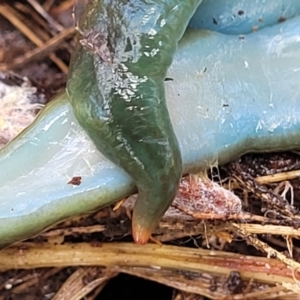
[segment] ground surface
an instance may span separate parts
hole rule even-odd
[[[186,178],[180,194],[186,201],[176,203],[177,217],[166,217],[154,235],[155,241],[164,243],[165,247],[156,246],[165,251],[151,261],[151,256],[146,260],[145,255],[147,248],[137,248],[132,244],[125,244],[132,241],[130,234],[130,205],[114,211],[110,208],[88,215],[81,216],[52,228],[42,235],[10,249],[0,251],[0,260],[9,253],[10,268],[0,274],[0,299],[141,299],[154,299],[219,299],[298,299],[299,292],[295,280],[300,280],[299,271],[300,248],[298,228],[300,223],[298,212],[300,197],[300,190],[297,172],[300,166],[299,152],[245,156],[238,162],[214,170],[210,176],[225,187],[230,188],[240,197],[244,212],[232,217],[227,211],[218,216],[214,211],[203,212],[198,210],[199,206],[193,204],[186,206],[186,202],[197,198],[199,178],[195,177]],[[0,12],[0,81],[11,86],[25,84],[37,88],[35,101],[46,103],[65,86],[69,60],[75,43],[72,14],[73,0],[20,1],[1,1]],[[119,263],[97,262],[79,266],[72,259],[74,253],[82,254],[81,261],[85,261],[96,248],[103,257],[102,246],[120,242],[130,248],[116,253],[125,259],[134,253],[136,261],[145,259],[145,265],[137,269],[134,263],[124,266]],[[35,257],[36,253],[40,255],[35,260],[40,263],[27,269],[16,268],[18,259],[27,255]],[[217,251],[220,256],[219,260],[209,252],[201,252],[194,268],[190,265],[195,253],[187,254],[190,249],[209,249]],[[77,1],[74,15],[79,16],[85,1]],[[63,251],[62,246],[68,255],[59,262],[53,259]],[[261,177],[271,174],[282,174],[272,183],[270,177]],[[211,265],[205,271],[197,266],[204,266],[211,258]],[[42,255],[47,255],[48,267],[43,262]],[[174,258],[173,264],[169,265],[164,261]],[[108,254],[116,251],[108,247]],[[182,256],[176,253],[182,249]],[[201,260],[207,254],[207,260]],[[256,260],[261,257],[261,264]],[[143,291],[142,295],[135,288]],[[41,7],[42,17],[38,11]],[[158,264],[161,258],[166,259]],[[167,245],[178,246],[173,248]]]

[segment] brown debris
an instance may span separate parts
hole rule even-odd
[[[75,185],[79,186],[81,183],[82,177],[80,176],[74,176],[67,184]]]

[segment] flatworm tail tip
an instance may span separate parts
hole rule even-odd
[[[146,228],[137,223],[133,221],[132,224],[132,232],[133,238],[136,244],[145,245],[148,241],[150,237],[152,232],[152,228]]]

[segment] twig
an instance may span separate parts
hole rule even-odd
[[[15,2],[14,7],[18,13],[16,16],[17,18],[28,26],[32,28],[32,24],[34,29],[36,35],[37,35],[44,41],[48,40],[51,37],[57,34],[57,31],[56,31],[49,27],[49,26],[48,22],[41,17],[32,7],[27,4],[24,4],[20,2]],[[27,14],[30,18],[30,21],[26,16]],[[20,15],[19,12],[23,12]]]
[[[41,39],[37,37],[31,29],[23,23],[15,16],[16,14],[15,10],[7,5],[1,3],[0,8],[0,14],[8,20],[20,31],[30,40],[36,45],[39,47],[42,47],[44,43]],[[61,69],[63,73],[67,74],[68,72],[68,66],[59,58],[53,53],[50,56],[51,60]]]
[[[21,67],[22,67],[30,62],[34,60],[40,60],[44,58],[52,52],[53,52],[59,48],[64,40],[71,37],[75,32],[75,28],[68,28],[70,29],[66,29],[56,36],[52,38],[42,45],[41,47],[33,49],[32,51],[29,51],[24,55],[15,59],[12,63],[8,65],[6,64],[0,64],[0,71],[6,71]]]
[[[264,176],[257,177],[254,179],[257,183],[262,184],[266,184],[284,181],[286,181],[298,178],[300,177],[300,170],[296,170],[294,171],[284,172],[276,174]]]
[[[60,32],[64,30],[64,27],[54,20],[47,12],[44,8],[44,7],[34,0],[27,0],[27,1],[50,25],[53,28],[58,32]]]

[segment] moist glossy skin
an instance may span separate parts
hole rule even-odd
[[[236,159],[242,154],[249,152],[263,152],[279,150],[297,149],[300,145],[300,84],[299,80],[300,70],[300,45],[298,32],[300,28],[300,16],[293,19],[248,35],[241,39],[237,36],[231,36],[205,31],[189,30],[181,40],[179,49],[176,54],[167,75],[172,81],[166,82],[166,91],[171,118],[180,143],[185,172],[194,172],[207,169],[214,165],[223,164]],[[179,72],[184,65],[186,72]]]
[[[123,168],[134,180],[138,189],[138,199],[134,208],[132,222],[133,236],[136,242],[142,244],[147,242],[153,229],[173,200],[182,174],[182,162],[178,143],[171,124],[165,99],[164,80],[167,70],[171,63],[179,40],[182,36],[190,18],[201,1],[197,0],[164,0],[156,1],[142,0],[122,1],[110,0],[104,1],[94,0],[89,3],[80,26],[83,35],[72,57],[67,89],[75,115],[98,149],[115,163]]]
[[[246,34],[286,20],[294,17],[300,15],[300,1],[290,0],[208,0],[203,0],[203,1],[192,18],[189,25],[193,28],[205,29],[233,35],[238,34]]]

